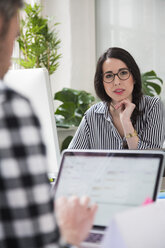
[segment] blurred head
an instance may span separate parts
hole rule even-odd
[[[108,68],[109,65],[110,69],[113,73],[118,73],[117,69],[117,65],[119,67],[128,69],[130,72],[130,77],[127,79],[122,81],[117,75],[115,77],[113,82],[111,83],[115,84],[115,80],[117,83],[117,80],[121,82],[121,86],[123,81],[123,83],[128,83],[127,88],[129,85],[130,89],[130,92],[132,96],[132,102],[136,104],[136,106],[138,106],[140,99],[142,95],[142,89],[141,76],[139,68],[136,63],[134,59],[126,50],[116,47],[112,47],[107,50],[99,59],[97,63],[96,71],[94,80],[95,90],[98,97],[103,101],[107,102],[111,102],[113,99],[112,100],[113,95],[110,95],[107,90],[107,88],[112,86],[107,84],[103,81],[103,77],[105,72]],[[113,67],[111,67],[112,63],[113,61]]]
[[[19,25],[18,12],[19,8],[23,6],[23,1],[21,0],[0,0],[0,79],[2,79],[7,71],[8,71],[10,64],[12,52],[13,50],[14,42],[19,33]]]

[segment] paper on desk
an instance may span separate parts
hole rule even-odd
[[[114,218],[110,224],[109,228],[107,229],[106,234],[102,243],[101,247],[104,248],[127,248],[124,243],[125,243],[122,237],[122,235],[119,230],[118,225],[115,219]]]
[[[165,228],[165,205],[164,201],[159,203],[156,203],[148,205],[127,211],[122,213],[115,216],[110,225],[107,231],[104,239],[102,244],[102,248],[143,248],[147,247],[154,248],[165,248],[165,236],[164,232]]]

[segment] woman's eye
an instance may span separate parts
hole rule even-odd
[[[106,76],[107,80],[109,78],[113,78],[113,74],[106,74],[105,78]]]
[[[124,71],[120,71],[120,75],[127,75],[128,73],[128,71],[126,70],[122,70]]]

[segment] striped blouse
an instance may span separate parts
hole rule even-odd
[[[69,146],[69,149],[123,149],[125,141],[125,138],[122,138],[113,123],[112,117],[109,111],[107,103],[103,102],[99,102],[88,109],[83,118],[78,129]],[[139,140],[137,149],[157,149],[162,148],[165,137],[165,128],[163,114],[163,107],[162,103],[158,97],[152,97],[143,95],[139,104],[139,109],[143,113],[137,117],[135,128],[138,134]]]

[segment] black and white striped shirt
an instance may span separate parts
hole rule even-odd
[[[85,114],[76,133],[69,146],[69,149],[123,149],[123,145],[125,141],[125,138],[122,138],[113,123],[111,115],[108,108],[107,104],[103,102],[99,102],[91,107]],[[139,110],[143,113],[137,117],[135,128],[138,134],[139,140],[137,149],[157,149],[162,148],[165,137],[165,132],[163,114],[163,107],[162,103],[158,97],[142,96],[139,106]]]

